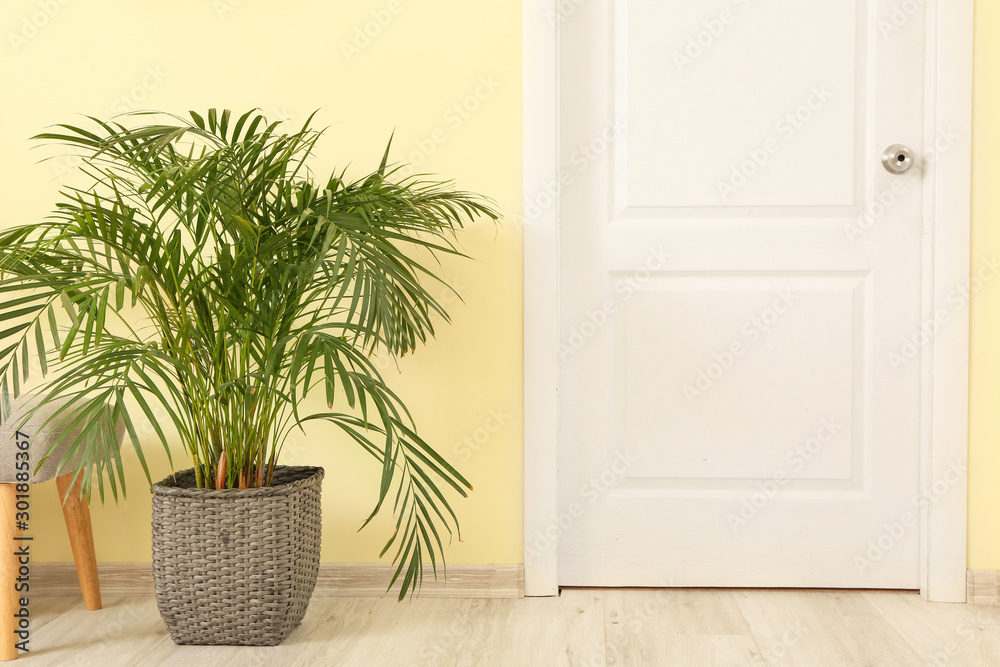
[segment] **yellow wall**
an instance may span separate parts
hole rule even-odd
[[[971,301],[971,368],[969,482],[969,568],[974,569],[1000,569],[1000,403],[1000,353],[997,348],[1000,331],[1000,290],[986,288]],[[992,0],[977,0],[976,7],[974,110],[972,258],[985,258],[1000,255],[1000,167],[995,157],[1000,149],[1000,48],[995,37],[1000,29],[1000,4]]]
[[[35,165],[26,138],[50,123],[71,121],[78,112],[104,117],[131,107],[182,110],[212,106],[244,109],[258,105],[271,114],[299,120],[321,107],[320,122],[332,126],[319,149],[318,170],[353,162],[357,172],[374,167],[387,135],[396,128],[396,159],[421,161],[423,169],[455,177],[461,187],[492,195],[507,214],[518,211],[521,195],[521,59],[520,3],[458,0],[353,0],[280,3],[263,0],[175,0],[163,3],[6,0],[0,10],[0,85],[6,102],[0,111],[0,225],[32,220],[47,212],[61,179],[51,164]],[[510,221],[497,232],[484,224],[461,236],[475,263],[447,262],[445,271],[466,300],[452,306],[454,325],[442,328],[438,339],[388,372],[391,380],[414,411],[424,436],[453,457],[476,486],[471,498],[458,504],[466,538],[448,551],[450,562],[521,562],[521,318],[520,233]],[[1000,568],[1000,447],[1000,355],[995,351],[1000,322],[1000,290],[984,290],[973,301],[969,567]],[[292,448],[288,461],[326,466],[324,561],[374,561],[387,525],[354,532],[374,500],[373,464],[332,432],[317,428]],[[1000,212],[1000,130],[1000,48],[992,37],[1000,28],[1000,5],[979,0],[977,9],[973,258],[1000,252],[1000,229],[993,220]],[[99,558],[105,561],[148,561],[150,498],[134,464],[128,503],[93,510]],[[34,530],[39,561],[71,559],[52,488],[34,492]],[[169,469],[162,455],[151,456],[160,477]],[[489,433],[491,410],[503,423]],[[476,109],[460,115],[452,107],[464,103]],[[38,15],[48,5],[53,16]]]
[[[130,107],[182,111],[212,106],[241,110],[259,106],[267,113],[301,122],[312,110],[321,109],[318,124],[330,126],[314,164],[318,172],[351,164],[356,175],[376,167],[392,130],[396,130],[394,159],[420,162],[420,169],[456,178],[458,187],[492,196],[504,212],[518,211],[521,197],[521,3],[456,0],[326,0],[286,2],[271,0],[173,0],[169,2],[5,0],[0,8],[0,89],[5,103],[0,108],[0,225],[37,219],[51,209],[58,184],[52,164],[35,164],[40,152],[29,152],[27,138],[52,123],[74,121],[79,113],[105,117]],[[521,562],[521,261],[519,228],[509,221],[498,230],[484,222],[461,235],[461,243],[475,261],[447,261],[444,272],[466,301],[451,303],[453,326],[441,326],[437,340],[385,372],[414,414],[423,436],[454,461],[476,487],[468,500],[457,502],[464,540],[448,549],[449,562]],[[372,459],[329,429],[309,428],[308,437],[290,445],[288,462],[324,465],[324,561],[374,561],[390,531],[387,522],[356,531],[374,504],[378,472]],[[103,561],[149,560],[150,497],[139,467],[133,464],[128,503],[93,509],[98,556]],[[33,493],[36,560],[72,560],[52,487]],[[25,30],[24,22],[48,5],[59,8],[51,17],[35,16],[42,28]],[[158,478],[169,472],[163,456],[154,456]],[[29,35],[23,43],[9,36]]]

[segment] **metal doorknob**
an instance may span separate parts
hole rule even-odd
[[[913,163],[913,157],[912,152],[906,145],[896,144],[887,148],[882,156],[882,164],[887,171],[893,174],[901,174],[909,170]]]

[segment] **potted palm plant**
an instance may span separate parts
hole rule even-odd
[[[95,480],[103,500],[106,483],[116,499],[125,492],[125,476],[116,444],[92,424],[121,420],[148,480],[152,482],[136,423],[147,419],[163,448],[179,442],[192,465],[154,485],[153,552],[158,605],[177,643],[277,644],[300,622],[316,581],[320,530],[320,468],[279,464],[281,448],[289,434],[311,420],[334,424],[382,466],[375,507],[363,526],[390,504],[397,523],[381,554],[392,551],[400,599],[420,586],[425,561],[437,569],[446,540],[459,526],[447,494],[465,495],[470,483],[418,435],[409,413],[369,359],[374,352],[402,356],[433,335],[436,318],[448,316],[425,283],[441,281],[429,267],[436,256],[461,254],[453,243],[455,230],[474,217],[498,218],[486,199],[419,176],[403,178],[387,166],[388,147],[376,172],[351,182],[341,172],[317,184],[305,164],[322,133],[311,128],[312,117],[298,130],[286,132],[255,110],[237,117],[214,109],[188,118],[142,112],[111,123],[92,118],[83,126],[63,125],[37,137],[82,151],[86,187],[67,187],[50,219],[0,231],[0,416],[6,420],[36,362],[44,376],[39,392],[48,399],[63,398],[85,426],[66,456],[83,469],[82,492],[88,495]],[[304,400],[322,391],[328,410],[309,413]],[[158,424],[157,408],[170,419]]]

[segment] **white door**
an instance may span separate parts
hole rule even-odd
[[[590,0],[572,4],[560,19],[560,303],[559,584],[586,586],[726,586],[919,588],[919,474],[922,203],[924,39],[924,2],[772,0]],[[884,149],[905,144],[915,157],[908,172],[893,175],[881,164]]]

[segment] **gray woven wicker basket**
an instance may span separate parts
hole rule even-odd
[[[324,474],[322,467],[277,466],[272,487],[253,489],[208,490],[195,488],[193,469],[184,470],[154,485],[152,537],[155,590],[160,613],[176,644],[227,645],[278,645],[290,635],[303,618],[317,580],[321,537],[321,484]]]

